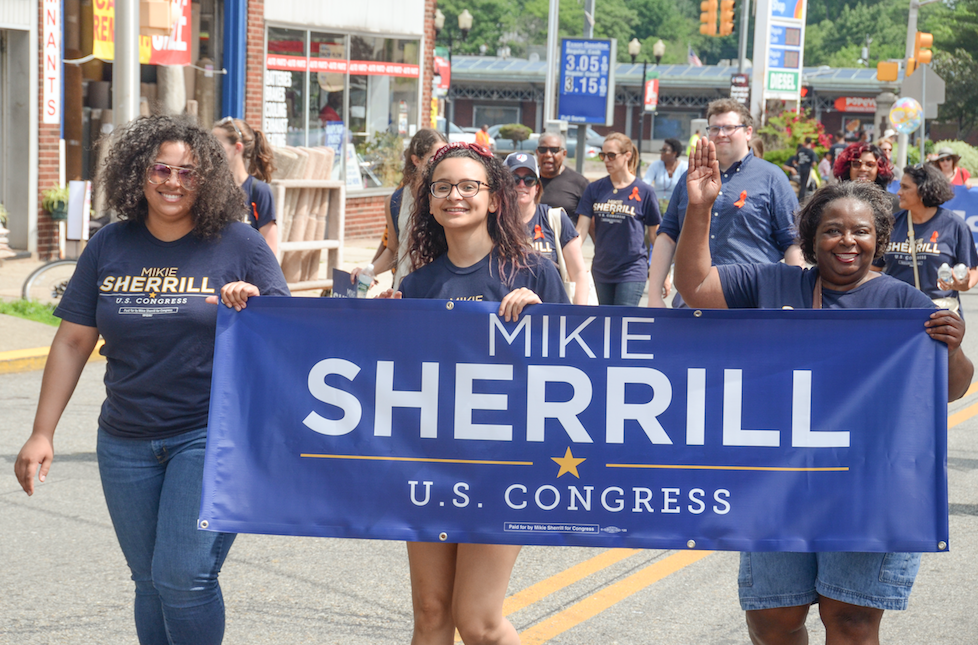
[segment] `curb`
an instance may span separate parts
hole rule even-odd
[[[0,374],[20,373],[32,371],[43,370],[51,347],[41,347],[29,349],[0,352]],[[99,353],[104,341],[100,338],[87,362],[106,359]]]

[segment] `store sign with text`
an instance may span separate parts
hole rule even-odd
[[[190,42],[192,30],[191,15],[191,0],[173,0],[173,4],[179,5],[179,11],[168,35],[139,36],[139,60],[140,64],[159,65],[177,65],[184,66],[192,64]],[[115,5],[114,0],[93,0],[93,56],[106,62],[114,60],[115,52],[114,33]],[[138,6],[137,2],[130,6]]]

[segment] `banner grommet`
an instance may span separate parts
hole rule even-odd
[[[441,532],[438,537],[439,537],[439,540],[443,542],[447,541],[448,537],[447,533],[445,532]]]

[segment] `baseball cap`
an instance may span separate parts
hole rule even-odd
[[[530,170],[535,176],[539,176],[538,166],[535,156],[524,152],[514,152],[507,156],[504,163],[511,171],[515,171],[516,169],[523,168]]]

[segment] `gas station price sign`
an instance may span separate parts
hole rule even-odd
[[[573,123],[612,125],[615,89],[614,71],[617,53],[616,39],[563,39],[561,50],[561,69],[558,100],[558,118]]]

